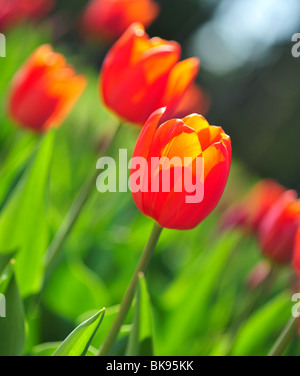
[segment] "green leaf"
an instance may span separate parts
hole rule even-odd
[[[52,356],[59,347],[61,344],[61,342],[51,342],[49,343],[45,343],[35,346],[30,352],[30,356]],[[86,356],[96,356],[97,354],[97,349],[96,349],[91,346],[90,346],[86,354]]]
[[[35,142],[33,142],[31,134],[30,136],[25,135],[27,137],[22,137],[20,141],[16,142],[9,152],[9,156],[6,156],[5,161],[0,170],[0,179],[1,183],[0,188],[0,204],[2,205],[4,200],[8,194],[13,184],[17,179],[20,174],[24,169],[30,157],[34,153]]]
[[[12,261],[0,280],[0,293],[3,294],[0,298],[2,297],[0,304],[3,308],[3,300],[5,304],[5,317],[0,317],[0,356],[18,356],[22,355],[22,352],[25,345],[25,319],[23,306],[16,280],[15,275],[14,261]]]
[[[230,355],[235,356],[253,356],[251,355],[261,356],[266,355],[272,345],[275,341],[291,315],[291,298],[289,294],[285,292],[277,296],[263,307],[251,316],[249,320],[242,326],[235,339],[232,351]]]
[[[101,324],[104,317],[105,311],[105,307],[103,309],[87,320],[81,324],[67,337],[54,354],[54,356],[85,356],[93,339],[93,338]]]
[[[152,317],[151,306],[144,275],[140,273],[139,277],[136,295],[135,308],[133,319],[133,327],[130,335],[127,349],[126,354],[128,356],[153,356],[153,321]]]
[[[105,306],[110,304],[110,298],[108,292],[104,284],[98,276],[84,265],[81,259],[75,256],[73,257],[69,257],[58,266],[51,278],[48,282],[43,295],[43,300],[48,309],[57,314],[72,321],[76,319],[85,312],[90,311],[100,306]]]
[[[16,260],[16,275],[21,294],[24,297],[39,291],[42,282],[43,274],[43,256],[48,244],[48,225],[46,219],[46,190],[47,186],[54,139],[54,132],[49,132],[42,141],[36,156],[24,177],[17,186],[3,210],[0,217],[0,252],[3,253],[17,251]]]
[[[59,347],[61,344],[61,342],[48,342],[50,343],[46,343],[40,344],[32,348],[30,352],[30,356],[52,356]]]
[[[97,348],[100,348],[110,329],[116,317],[120,307],[119,305],[118,305],[106,308],[105,315],[105,319],[102,324],[101,327],[101,331],[98,331],[95,336],[93,340],[92,345]],[[76,321],[78,323],[84,321],[96,313],[96,312],[97,311],[93,310],[84,313],[80,315]]]
[[[182,274],[173,283],[162,297],[162,302],[169,313],[169,319],[167,323],[165,331],[158,333],[160,338],[160,353],[168,352],[177,355],[176,351],[182,351],[178,343],[186,343],[185,348],[187,348],[189,339],[197,333],[197,336],[202,336],[207,327],[207,318],[210,313],[209,310],[213,302],[214,296],[218,286],[218,281],[225,270],[230,256],[241,238],[241,234],[234,232],[229,232],[222,236],[213,247],[200,255],[192,264],[185,268]]]
[[[3,272],[4,274],[4,272],[12,258],[13,258],[13,254],[9,254],[5,255],[0,255],[0,278],[2,274]]]

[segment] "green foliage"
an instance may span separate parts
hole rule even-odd
[[[279,328],[283,328],[288,321],[291,315],[291,299],[288,293],[283,293],[273,299],[255,313],[242,327],[236,336],[231,355],[238,356],[251,356],[251,354],[262,355],[267,355],[269,351],[268,344],[274,343],[277,337],[281,333]]]
[[[26,296],[38,292],[42,283],[43,273],[43,257],[47,248],[48,240],[48,225],[46,219],[46,195],[54,136],[54,132],[49,132],[42,141],[36,156],[23,177],[14,190],[9,200],[2,211],[0,217],[0,252],[5,253],[16,251],[16,273],[22,296]]]
[[[22,354],[25,343],[25,318],[23,306],[15,276],[15,261],[11,261],[3,273],[3,274],[0,273],[0,294],[0,300],[5,298],[5,309],[6,313],[5,317],[0,317],[0,332],[1,336],[0,347],[0,356],[18,356]],[[4,301],[0,302],[1,306]]]
[[[153,343],[153,321],[150,301],[144,276],[141,274],[139,277],[137,290],[136,294],[135,309],[133,319],[133,325],[129,339],[127,348],[126,353],[127,356],[150,356],[154,354]]]
[[[77,327],[63,342],[58,348],[54,354],[54,356],[85,356],[88,350],[93,338],[100,326],[104,317],[105,309],[103,309],[97,313],[89,319],[84,322]]]
[[[86,267],[82,262],[73,260],[67,260],[58,267],[48,284],[44,293],[44,301],[48,308],[53,312],[72,321],[73,321],[84,312],[90,311],[104,304],[110,304],[110,299],[108,291],[99,277]]]

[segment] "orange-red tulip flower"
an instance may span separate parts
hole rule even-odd
[[[300,200],[297,200],[297,193],[291,190],[285,192],[264,217],[258,230],[259,240],[260,245],[263,252],[269,259],[278,264],[286,264],[291,263],[293,254],[294,242],[295,235],[300,222]]]
[[[105,41],[116,40],[123,34],[132,23],[139,22],[146,28],[155,20],[159,13],[159,5],[153,0],[91,0],[87,7],[82,20],[83,33],[87,36],[95,40]]]
[[[8,111],[11,117],[22,127],[28,128],[38,133],[42,133],[53,127],[59,127],[71,110],[86,86],[86,80],[84,76],[76,75],[74,68],[68,65],[63,55],[53,52],[52,48],[48,45],[43,45],[37,49],[17,73],[14,78],[11,85],[8,106]]]
[[[50,11],[54,4],[54,0],[0,0],[0,30],[3,31],[16,25],[28,19],[37,19],[42,17],[46,15]]]
[[[231,206],[224,214],[222,220],[222,226],[224,229],[239,226],[255,234],[261,222],[265,215],[283,194],[286,190],[285,188],[276,182],[270,179],[265,179],[260,181],[256,184],[242,201]]]
[[[294,268],[299,276],[300,278],[300,227],[299,227],[296,234],[294,241],[293,261],[293,264]]]
[[[105,58],[102,68],[100,82],[100,89],[104,104],[123,120],[141,125],[145,124],[149,116],[156,110],[163,107],[167,107],[166,119],[171,118],[184,95],[195,79],[199,69],[199,61],[196,57],[179,62],[181,51],[180,45],[175,42],[170,42],[157,38],[149,39],[142,25],[134,23],[115,44]]]
[[[139,169],[137,166],[131,165],[131,184],[134,201],[141,212],[157,221],[163,227],[182,230],[194,228],[209,215],[219,202],[225,188],[229,174],[231,162],[231,140],[224,132],[222,128],[209,125],[205,118],[196,114],[191,115],[182,119],[173,119],[161,124],[161,120],[164,115],[165,109],[160,109],[151,115],[141,132],[134,151],[133,160],[145,160],[148,167]],[[201,199],[193,201],[187,200],[191,194],[196,195],[198,188],[202,193]],[[194,185],[192,189],[181,182],[189,175]],[[163,189],[164,177],[167,173],[170,177],[169,189]],[[198,170],[197,160],[201,160],[202,164]]]

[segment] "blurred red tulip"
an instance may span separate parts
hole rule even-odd
[[[162,107],[167,107],[165,119],[172,118],[181,100],[195,79],[199,69],[199,61],[196,57],[179,62],[181,51],[180,45],[174,41],[170,42],[157,38],[149,39],[142,25],[134,23],[115,44],[109,52],[104,61],[101,72],[100,89],[105,105],[115,113],[123,120],[137,124],[143,125],[154,111]]]
[[[163,227],[182,230],[194,228],[209,215],[219,202],[227,182],[231,163],[231,139],[226,135],[221,127],[210,126],[203,116],[194,114],[182,119],[173,119],[161,124],[165,109],[160,109],[151,115],[141,132],[134,151],[133,157],[143,158],[147,161],[148,171],[141,172],[140,185],[143,189],[138,190],[132,190],[135,203],[141,212],[157,221]],[[194,192],[202,186],[203,194],[201,200],[193,202],[187,202],[187,198],[191,193],[184,184],[181,191],[177,189],[179,180],[187,173],[191,174],[196,187]],[[162,189],[163,174],[167,171],[173,177],[168,190]],[[158,166],[154,170],[152,163],[155,158],[161,161],[164,156],[170,161]],[[202,171],[204,175],[199,176],[199,171],[196,165],[199,156],[203,162]],[[133,183],[136,172],[132,166],[131,173],[131,183]],[[171,160],[175,157],[182,162],[174,165]],[[189,162],[184,159],[189,157]]]
[[[159,13],[159,6],[155,1],[151,0],[90,0],[86,9],[82,21],[82,27],[84,35],[96,40],[105,41],[117,40],[127,29],[132,23],[137,22],[141,23],[146,28],[155,20]]]
[[[28,19],[37,19],[45,16],[52,8],[54,4],[54,0],[0,0],[0,30],[4,31]]]
[[[240,226],[246,230],[255,234],[262,220],[271,207],[273,206],[286,190],[285,188],[276,182],[270,179],[264,179],[256,184],[242,201],[235,204],[230,207],[225,212],[222,218],[222,228],[225,229]]]
[[[193,84],[186,92],[176,109],[176,113],[173,116],[176,118],[181,118],[193,113],[197,113],[205,116],[209,110],[211,104],[211,100],[207,93],[199,86],[197,84]]]
[[[52,48],[48,45],[43,45],[37,49],[17,73],[14,78],[11,85],[8,106],[8,111],[11,117],[22,127],[28,128],[39,133],[47,131],[50,127],[59,127],[70,111],[83,91],[86,85],[86,80],[84,76],[76,75],[74,68],[68,65],[63,55],[53,52]]]
[[[295,237],[300,221],[300,200],[296,200],[297,196],[296,192],[289,190],[291,191],[286,191],[267,213],[264,217],[258,230],[259,240],[260,245],[263,252],[269,259],[276,263],[283,264],[291,263],[293,254],[294,242]]]
[[[294,242],[293,260],[293,264],[294,268],[299,276],[300,276],[300,227],[299,227],[296,234]]]

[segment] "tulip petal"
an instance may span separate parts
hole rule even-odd
[[[159,223],[163,226],[170,228],[175,228],[183,230],[194,228],[199,223],[216,207],[221,197],[227,182],[230,168],[230,154],[224,144],[220,142],[211,146],[211,147],[201,154],[204,159],[204,199],[200,203],[188,204],[186,202],[187,193],[180,195],[178,193],[172,192],[166,201],[164,206],[160,212]],[[198,184],[202,184],[200,180]]]
[[[166,109],[162,108],[153,113],[149,118],[142,130],[136,144],[133,155],[135,157],[141,157],[147,160],[150,149],[156,132],[161,119]],[[143,203],[143,193],[140,191],[133,195],[133,198],[138,208],[143,212],[146,212]]]
[[[161,147],[160,137],[156,139],[159,140],[158,146],[155,141],[155,138],[150,153],[151,157],[166,157],[168,160],[161,160],[161,163],[155,171],[149,171],[149,181],[156,182],[161,187],[159,192],[154,192],[150,191],[143,196],[143,206],[148,213],[155,218],[158,218],[168,198],[179,184],[183,185],[183,176],[185,164],[186,162],[184,158],[190,158],[195,159],[201,152],[199,141],[196,133],[179,120],[167,122],[158,129],[160,129],[167,125],[172,129],[172,125],[177,124],[177,128],[171,137],[171,141],[167,145],[163,145],[163,151]],[[169,191],[164,192],[162,189],[164,182],[163,178],[168,175],[170,184]],[[148,158],[148,164],[152,166],[153,161]],[[180,161],[176,161],[176,157],[180,159]],[[177,192],[176,195],[181,194]]]
[[[189,88],[194,81],[198,73],[200,65],[199,59],[195,58],[189,58],[191,59],[184,60],[176,64],[170,74],[164,95],[162,99],[162,103],[168,103],[168,112],[166,116],[172,117],[176,110],[176,108],[179,104],[183,96]]]

